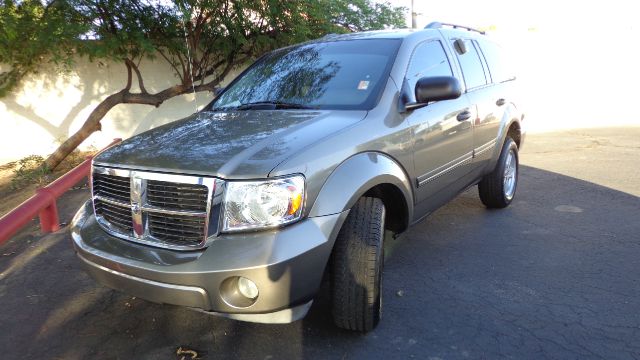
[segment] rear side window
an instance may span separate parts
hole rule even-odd
[[[489,69],[493,83],[498,83],[510,80],[514,78],[514,75],[504,51],[499,45],[491,41],[483,40],[479,41],[481,50],[484,55],[485,59],[488,64]]]
[[[436,40],[420,43],[415,49],[411,59],[407,73],[406,78],[411,90],[413,91],[418,80],[423,77],[449,76],[453,75],[447,56],[440,41]]]
[[[463,74],[463,75],[467,90],[486,85],[487,81],[481,60],[477,51],[473,43],[468,40],[464,40],[466,46],[467,52],[461,55],[456,52]]]

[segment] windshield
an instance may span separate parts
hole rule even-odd
[[[374,107],[388,78],[391,67],[400,43],[399,39],[362,39],[354,40],[307,44],[275,51],[263,57],[230,85],[210,106],[210,110],[284,109],[300,108],[323,109],[351,109],[368,110]]]

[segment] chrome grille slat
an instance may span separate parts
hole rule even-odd
[[[129,224],[123,222],[118,218],[114,218],[109,215],[103,217],[112,224],[130,233],[133,229],[133,227]]]
[[[120,179],[111,179],[107,180],[102,175],[94,180],[103,185],[114,186],[124,188],[129,188],[130,183],[128,182],[121,181]]]
[[[130,202],[130,198],[128,192],[115,192],[111,190],[108,190],[102,187],[96,187],[94,191],[95,195],[103,195],[109,198],[111,198],[124,202]]]
[[[130,233],[133,229],[131,219],[131,214],[129,209],[123,208],[98,200],[94,200],[95,208],[97,214],[101,216],[106,220],[113,226],[124,232]]]
[[[203,231],[184,229],[179,229],[167,227],[156,224],[155,224],[153,228],[154,232],[163,232],[171,234],[173,233],[186,234],[192,234],[195,236],[201,236]]]
[[[168,220],[152,218],[149,221],[155,225],[152,228],[158,227],[170,231],[176,230],[192,232],[197,233],[202,233],[203,229],[200,228],[204,223],[204,221],[200,222],[195,222],[175,220]]]
[[[183,243],[191,240],[200,238],[204,231],[204,221],[196,222],[181,217],[171,216],[165,216],[159,217],[154,214],[149,214],[149,221],[151,225],[149,229],[150,234],[155,237],[164,241],[181,242]],[[172,227],[164,226],[168,225]]]
[[[181,196],[178,194],[163,192],[168,195],[161,194],[163,195],[156,194],[160,192],[161,191],[154,190],[150,190],[154,193],[149,194],[155,198],[160,199],[166,198],[169,199],[178,199],[184,201],[197,201],[195,202],[207,200],[206,199],[206,195],[197,197],[193,197],[185,195],[186,196]]]
[[[126,199],[129,199],[129,193],[121,190],[107,189],[103,187],[101,187],[96,191],[98,195],[103,194],[109,197],[115,198],[126,197]]]
[[[94,180],[105,184],[116,186],[120,186],[124,187],[129,188],[130,184],[130,182],[128,178],[126,178],[118,176],[113,176],[96,174]]]
[[[97,174],[95,180],[106,184],[111,184],[115,186],[118,186],[129,187],[130,183],[130,182],[127,178],[114,176],[103,175]]]
[[[205,200],[207,195],[207,190],[206,186],[197,184],[177,184],[164,181],[150,180],[147,183],[147,199],[148,203],[155,206],[164,207],[180,210],[201,211],[205,211],[207,205]]]
[[[122,208],[105,202],[100,202],[96,204],[102,209],[104,209],[123,216],[130,216],[130,210],[126,208]]]
[[[95,184],[102,187],[107,187],[115,190],[124,191],[129,191],[129,186],[118,183],[111,183],[101,179],[98,179],[94,181],[94,185]]]
[[[204,219],[191,218],[185,217],[179,217],[171,218],[168,216],[158,216],[154,214],[154,215],[151,216],[150,221],[160,223],[169,224],[167,225],[176,224],[182,224],[187,223],[200,224],[204,222]]]
[[[149,204],[156,206],[171,208],[181,210],[202,211],[206,210],[206,203],[204,206],[196,202],[185,202],[167,201],[160,198],[160,199],[149,196],[147,198]]]
[[[93,189],[94,195],[100,195],[124,202],[130,202],[130,183],[128,178],[119,176],[115,176],[99,174],[93,174]]]
[[[94,180],[99,180],[103,181],[107,183],[119,183],[124,185],[122,186],[129,186],[129,180],[127,177],[111,175],[98,174],[94,174]]]
[[[175,194],[179,195],[180,193],[179,191],[173,190],[161,190],[160,188],[150,185],[149,184],[149,188],[152,188],[154,192],[165,193],[171,194]],[[196,193],[198,192],[188,193],[189,192],[182,194],[183,196],[188,195],[196,196],[201,197],[206,197],[207,194],[205,193]]]
[[[178,195],[160,195],[156,194],[156,191],[149,189],[150,193],[149,192],[148,197],[152,197],[157,200],[162,201],[162,199],[168,199],[169,201],[192,202],[199,203],[196,205],[201,205],[201,201],[206,201],[206,196],[198,197],[199,198],[191,197],[182,197]]]
[[[207,243],[208,236],[217,234],[218,218],[212,214],[219,214],[219,208],[212,212],[211,208],[218,181],[217,179],[108,168],[94,166],[92,189],[94,208],[99,223],[113,235],[136,242],[163,247],[182,250],[190,250],[204,247]],[[221,192],[222,186],[215,197],[216,206],[220,206]]]
[[[206,202],[206,196],[201,199],[195,199],[187,198],[181,199],[177,197],[158,196],[154,194],[148,194],[147,199],[150,200],[149,202],[163,203],[192,206],[195,209],[199,209],[202,205],[203,202]]]

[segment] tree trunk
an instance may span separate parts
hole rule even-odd
[[[112,95],[111,95],[101,102],[91,113],[80,129],[61,144],[44,162],[43,167],[48,171],[55,169],[64,159],[95,131],[100,129],[100,122],[111,109],[117,105],[123,103],[124,95],[124,90]]]

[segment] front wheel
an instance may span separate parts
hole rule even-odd
[[[385,219],[385,208],[383,203],[379,198],[362,197],[351,210],[337,237],[333,253],[332,270],[332,309],[334,321],[338,327],[346,329],[366,332],[372,330],[380,320],[382,307],[382,298],[381,289],[384,255],[383,243]]]
[[[482,202],[487,208],[505,208],[511,203],[515,195],[518,180],[519,160],[517,144],[508,136],[502,148],[498,162],[494,170],[485,176],[478,185],[479,194]]]

